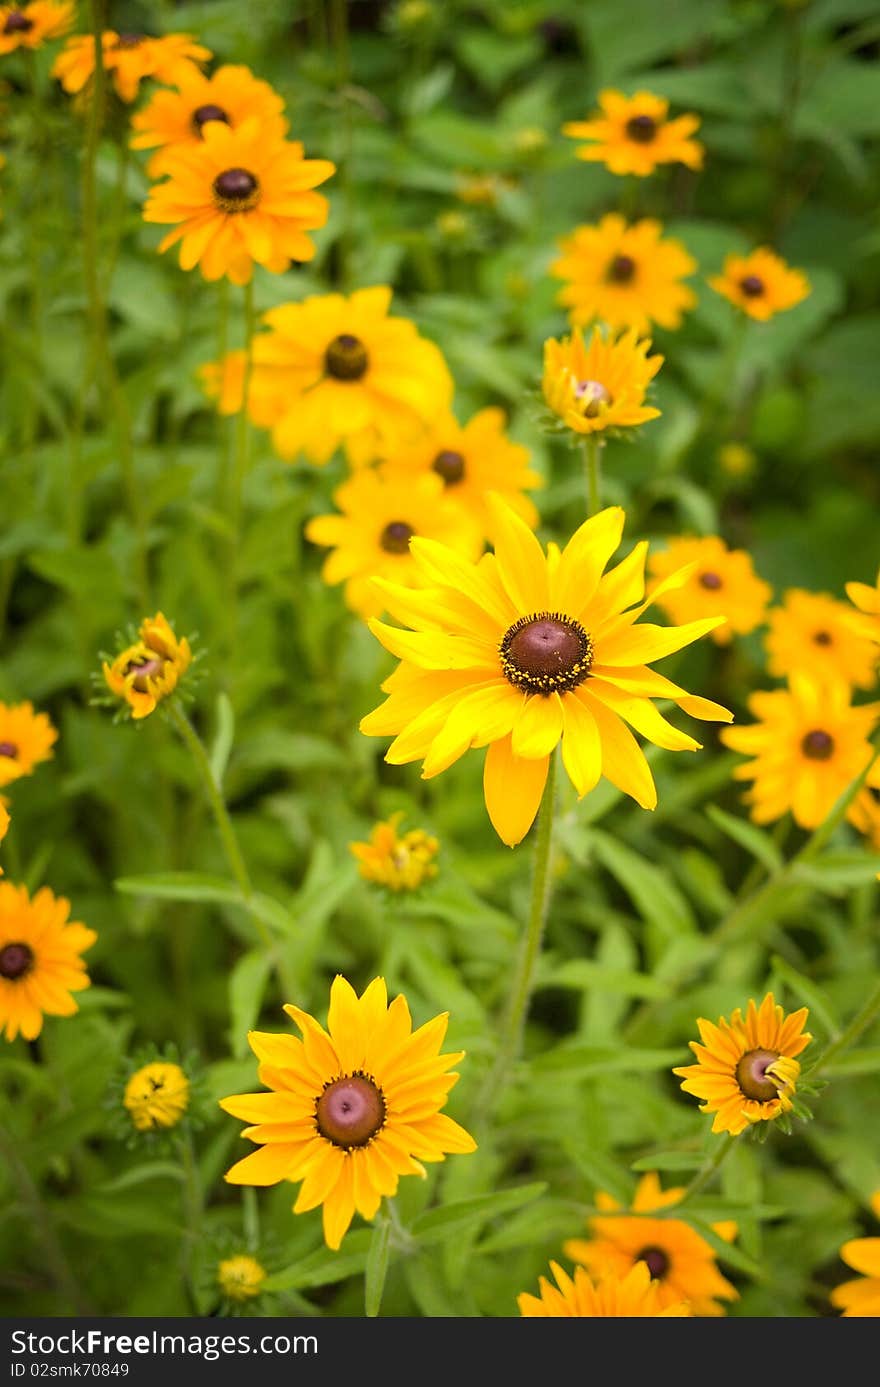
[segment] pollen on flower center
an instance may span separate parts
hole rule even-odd
[[[626,131],[629,137],[638,143],[650,143],[655,138],[657,130],[656,122],[650,115],[640,114],[629,119],[626,124]]]
[[[359,338],[350,334],[340,334],[332,340],[325,351],[324,362],[327,374],[341,381],[355,381],[361,379],[367,371],[368,364],[368,356],[366,348]]]
[[[359,1072],[338,1079],[326,1085],[316,1104],[315,1118],[319,1133],[335,1145],[348,1149],[365,1146],[374,1138],[385,1123],[386,1106],[383,1094],[371,1078]]]
[[[0,742],[0,756],[12,759],[16,759],[18,752],[18,747],[13,743],[8,741]]]
[[[593,644],[588,634],[577,621],[560,613],[543,612],[519,619],[505,634],[499,646],[499,655],[504,675],[511,684],[527,693],[548,695],[553,692],[566,692],[578,686],[588,678],[593,659]]]
[[[146,659],[131,660],[126,667],[126,675],[134,674],[135,676],[132,682],[134,688],[139,692],[148,692],[148,679],[161,673],[166,662],[157,656]]]
[[[28,973],[32,969],[34,962],[34,953],[27,943],[19,942],[13,942],[4,946],[0,952],[0,977],[10,981],[17,981]]]
[[[222,211],[235,214],[251,210],[256,206],[259,200],[259,182],[251,172],[243,168],[236,167],[225,170],[216,176],[212,185],[215,203]]]
[[[670,1261],[666,1251],[656,1246],[651,1245],[643,1248],[637,1255],[636,1261],[643,1261],[648,1267],[652,1280],[661,1280],[670,1267]]]
[[[611,394],[601,382],[589,379],[575,382],[573,394],[581,407],[582,412],[586,418],[594,418],[598,416],[601,405],[610,405],[612,401]]]
[[[201,134],[203,125],[215,121],[230,124],[230,119],[227,113],[220,107],[215,104],[208,103],[199,107],[193,111],[191,118],[191,124],[196,134]]]
[[[633,279],[636,269],[636,262],[632,257],[622,254],[614,257],[608,268],[606,277],[608,281],[621,284],[629,283]]]
[[[748,297],[757,297],[764,293],[765,287],[764,283],[761,278],[756,275],[746,275],[740,282],[740,290]]]
[[[415,532],[405,521],[392,521],[385,526],[380,537],[380,545],[384,551],[392,554],[401,555],[409,552],[409,543]]]
[[[712,571],[707,571],[699,575],[699,582],[702,587],[708,590],[713,591],[721,589],[723,585],[723,581],[719,575]]]
[[[33,27],[33,21],[19,11],[14,10],[9,13],[6,18],[3,29],[4,34],[23,33],[29,32]]]
[[[834,753],[834,740],[830,734],[820,729],[813,729],[802,738],[801,749],[804,755],[810,759],[819,760],[829,760]]]
[[[778,1052],[769,1050],[757,1049],[744,1053],[736,1066],[736,1079],[742,1093],[748,1098],[762,1103],[778,1098],[780,1085],[769,1072],[780,1057]]]
[[[442,450],[435,457],[432,466],[433,471],[440,475],[446,486],[452,486],[461,482],[465,474],[465,458],[460,452],[453,450]]]

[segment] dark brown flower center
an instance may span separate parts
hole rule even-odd
[[[777,1098],[780,1085],[767,1071],[779,1058],[779,1052],[757,1049],[744,1053],[736,1066],[736,1079],[741,1091],[747,1098],[761,1102],[767,1102]]]
[[[369,364],[367,350],[359,338],[350,334],[340,334],[331,341],[325,352],[324,362],[326,373],[338,380],[349,382],[361,379],[366,372]]]
[[[612,282],[623,284],[628,283],[633,279],[636,269],[636,262],[632,257],[625,255],[617,255],[611,262],[607,271],[607,279]]]
[[[661,1280],[669,1269],[670,1261],[667,1253],[662,1249],[652,1244],[642,1249],[637,1255],[636,1260],[645,1262],[653,1280]]]
[[[160,675],[164,667],[165,661],[158,657],[153,657],[146,659],[129,661],[125,670],[126,675],[135,674],[132,684],[133,688],[139,692],[148,692],[148,679]]]
[[[405,521],[392,521],[385,526],[380,537],[380,544],[382,549],[391,554],[403,554],[408,553],[410,540],[415,532]]]
[[[370,1077],[360,1072],[342,1077],[326,1085],[316,1105],[315,1119],[319,1133],[335,1145],[348,1149],[365,1146],[374,1138],[385,1122],[386,1106],[382,1092]]]
[[[33,968],[34,958],[33,952],[28,944],[21,942],[13,942],[4,946],[0,952],[0,977],[12,981],[16,981],[25,976]]]
[[[765,287],[763,281],[756,275],[748,275],[741,279],[740,284],[740,288],[743,294],[748,297],[757,297],[764,293]]]
[[[13,10],[6,17],[3,30],[4,34],[25,33],[33,29],[33,21],[19,11]]]
[[[123,33],[118,36],[115,46],[118,49],[130,49],[138,47],[143,40],[144,35],[136,33]]]
[[[567,692],[587,680],[593,659],[593,644],[588,634],[578,622],[560,613],[542,612],[519,619],[505,634],[499,646],[499,655],[504,675],[512,685],[527,693],[548,695],[553,692]]]
[[[15,759],[18,753],[18,749],[17,745],[9,741],[4,741],[0,743],[0,756]]]
[[[713,591],[719,590],[723,585],[721,577],[716,573],[711,571],[707,571],[699,575],[699,582],[701,586],[708,590]]]
[[[442,450],[436,456],[432,465],[433,470],[440,475],[446,485],[451,486],[455,485],[463,480],[465,473],[465,458],[460,452],[453,450]]]
[[[653,117],[646,114],[640,114],[629,119],[626,124],[626,132],[633,141],[640,143],[649,143],[656,137],[657,125]]]
[[[575,398],[580,404],[583,415],[588,418],[594,418],[598,416],[601,405],[608,405],[613,401],[610,393],[601,382],[589,379],[577,382],[574,389]]]
[[[814,633],[812,638],[814,643],[822,647],[827,647],[831,645],[833,641],[831,633],[825,630],[821,630]]]
[[[238,213],[250,210],[256,205],[259,199],[259,182],[251,172],[243,168],[235,167],[222,172],[215,177],[212,187],[216,204],[226,213]]]
[[[197,134],[201,134],[203,126],[210,122],[218,121],[230,125],[230,119],[227,113],[217,105],[208,103],[199,107],[193,111],[191,118],[191,125]]]
[[[834,750],[834,741],[830,734],[820,729],[813,729],[802,738],[801,749],[806,758],[824,761],[832,757]]]

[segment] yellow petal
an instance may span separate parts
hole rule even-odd
[[[549,758],[533,759],[516,758],[512,753],[510,736],[490,744],[484,766],[484,794],[490,819],[500,838],[509,846],[514,846],[524,838],[536,816],[546,782]]]

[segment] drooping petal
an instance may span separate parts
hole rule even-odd
[[[502,841],[512,848],[523,839],[531,826],[537,813],[547,778],[549,758],[529,759],[514,757],[511,746],[511,739],[507,737],[492,743],[487,751],[484,767],[484,790],[487,808],[491,822]]]

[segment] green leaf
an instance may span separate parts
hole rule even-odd
[[[880,873],[880,855],[854,850],[839,850],[823,854],[808,863],[795,865],[792,869],[792,879],[835,896],[843,895],[852,888],[875,881]]]
[[[696,931],[696,924],[692,910],[666,870],[648,861],[638,853],[604,832],[593,830],[592,839],[598,857],[630,897],[644,919],[656,926],[663,938]]]
[[[410,1230],[413,1237],[423,1246],[440,1242],[467,1229],[476,1229],[489,1219],[520,1207],[543,1194],[547,1187],[545,1182],[537,1182],[494,1194],[480,1195],[454,1202],[420,1215],[414,1222]]]
[[[695,1171],[701,1169],[705,1162],[705,1158],[700,1154],[677,1151],[661,1151],[629,1163],[629,1169],[635,1172],[675,1171],[679,1170],[688,1171]]]
[[[323,1247],[286,1268],[266,1278],[264,1285],[265,1291],[281,1291],[291,1289],[304,1289],[337,1283],[365,1271],[373,1233],[373,1229],[360,1229],[346,1235],[342,1248],[336,1251]]]
[[[771,962],[773,972],[794,994],[800,1003],[805,1005],[818,1017],[827,1033],[832,1036],[838,1034],[842,1029],[842,1024],[838,1016],[833,1002],[823,990],[778,955],[773,955]]]
[[[880,1071],[880,1047],[865,1047],[832,1059],[827,1066],[823,1065],[821,1073],[830,1076],[852,1076],[870,1074]]]
[[[681,1063],[684,1057],[682,1048],[670,1049],[643,1049],[564,1044],[535,1057],[530,1064],[533,1073],[569,1073],[582,1078],[606,1075],[610,1073],[649,1072],[665,1069]]]
[[[224,878],[205,873],[185,872],[169,872],[149,875],[118,878],[114,883],[115,889],[125,894],[142,895],[155,898],[197,902],[242,905],[243,899],[237,886]]]
[[[234,739],[235,719],[231,701],[224,691],[218,695],[216,706],[216,718],[217,726],[214,740],[209,756],[212,774],[218,788],[222,785]]]
[[[715,825],[765,866],[770,873],[782,868],[783,858],[770,836],[749,822],[730,814],[713,804],[708,804],[705,811],[707,815]]]
[[[266,986],[272,967],[272,959],[265,949],[255,949],[245,954],[238,960],[230,976],[229,985],[230,1009],[230,1040],[233,1053],[237,1058],[247,1054],[247,1033],[252,1029],[261,1009]]]
[[[365,1312],[367,1317],[377,1317],[380,1311],[389,1262],[391,1222],[389,1218],[382,1217],[375,1222],[368,1252],[365,1273]]]
[[[167,1161],[156,1161],[137,1166],[121,1174],[112,1180],[96,1186],[94,1191],[96,1195],[111,1195],[155,1179],[171,1179],[181,1183],[184,1179],[184,1173],[181,1167]]]
[[[597,988],[604,993],[613,993],[625,996],[659,999],[666,999],[670,994],[669,986],[653,977],[633,971],[611,969],[585,959],[573,959],[554,967],[548,964],[539,974],[538,986],[551,987],[568,987],[588,992]]]

